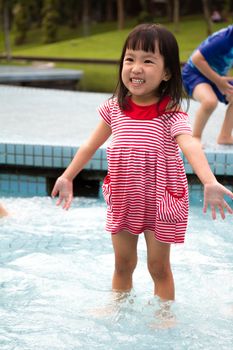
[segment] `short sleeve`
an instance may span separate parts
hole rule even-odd
[[[192,128],[188,118],[188,116],[186,113],[180,112],[181,113],[176,113],[174,117],[172,118],[173,120],[171,126],[171,136],[174,138],[179,135],[183,134],[187,134],[192,135]]]
[[[106,101],[97,108],[97,111],[99,114],[108,125],[111,126],[111,104],[110,100],[108,100]]]

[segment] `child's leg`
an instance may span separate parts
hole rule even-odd
[[[233,144],[233,137],[232,133],[233,127],[233,97],[232,95],[227,97],[229,104],[227,108],[224,121],[217,141],[220,144]]]
[[[130,234],[131,233],[124,231],[119,232],[119,233],[112,235],[112,240],[115,256],[115,268],[113,276],[112,285],[112,289],[115,291],[129,291],[132,287],[132,275],[137,263],[137,248],[138,236]]]
[[[154,290],[154,294],[158,296],[164,300],[174,300],[175,296],[174,286],[174,282],[170,264],[170,244],[160,242],[156,240],[154,236],[154,232],[150,231],[145,231],[145,236],[147,247],[147,255],[148,269],[150,273],[155,285]]]
[[[200,102],[200,105],[196,113],[193,129],[193,136],[199,139],[201,139],[202,133],[205,126],[210,116],[213,112],[217,106],[218,102],[218,101],[217,97],[212,88],[209,84],[205,83],[200,83],[202,84],[197,85],[194,90],[193,93],[193,98],[199,102]]]
[[[1,205],[1,202],[0,205],[0,217],[7,216],[8,214],[7,210]]]

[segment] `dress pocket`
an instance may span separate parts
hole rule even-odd
[[[183,221],[187,219],[188,211],[188,193],[187,191],[184,187],[182,195],[178,196],[177,197],[174,193],[173,195],[166,187],[164,195],[159,203],[158,208],[157,216],[158,220],[171,223],[178,223]]]
[[[109,207],[110,211],[112,211],[112,195],[111,188],[110,177],[111,176],[107,175],[106,176],[104,179],[102,187],[103,196],[105,200],[108,207]]]

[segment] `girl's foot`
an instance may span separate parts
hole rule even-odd
[[[229,136],[231,137],[218,137],[217,142],[218,144],[227,145],[233,145],[233,136]]]

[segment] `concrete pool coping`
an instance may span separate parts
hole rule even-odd
[[[41,168],[65,168],[69,164],[77,149],[88,136],[98,122],[99,118],[95,109],[108,98],[110,94],[46,89],[8,86],[0,85],[0,99],[1,103],[0,122],[1,127],[0,148],[0,166],[9,166]],[[216,138],[223,120],[226,107],[220,103],[206,126],[203,137],[204,150],[213,172],[217,175],[233,176],[233,146],[217,145]],[[106,143],[95,154],[92,159],[84,168],[91,170],[107,170],[106,151]],[[193,123],[195,112],[199,104],[191,99],[189,110],[190,122]],[[184,158],[185,169],[187,174],[193,174],[193,170]]]

